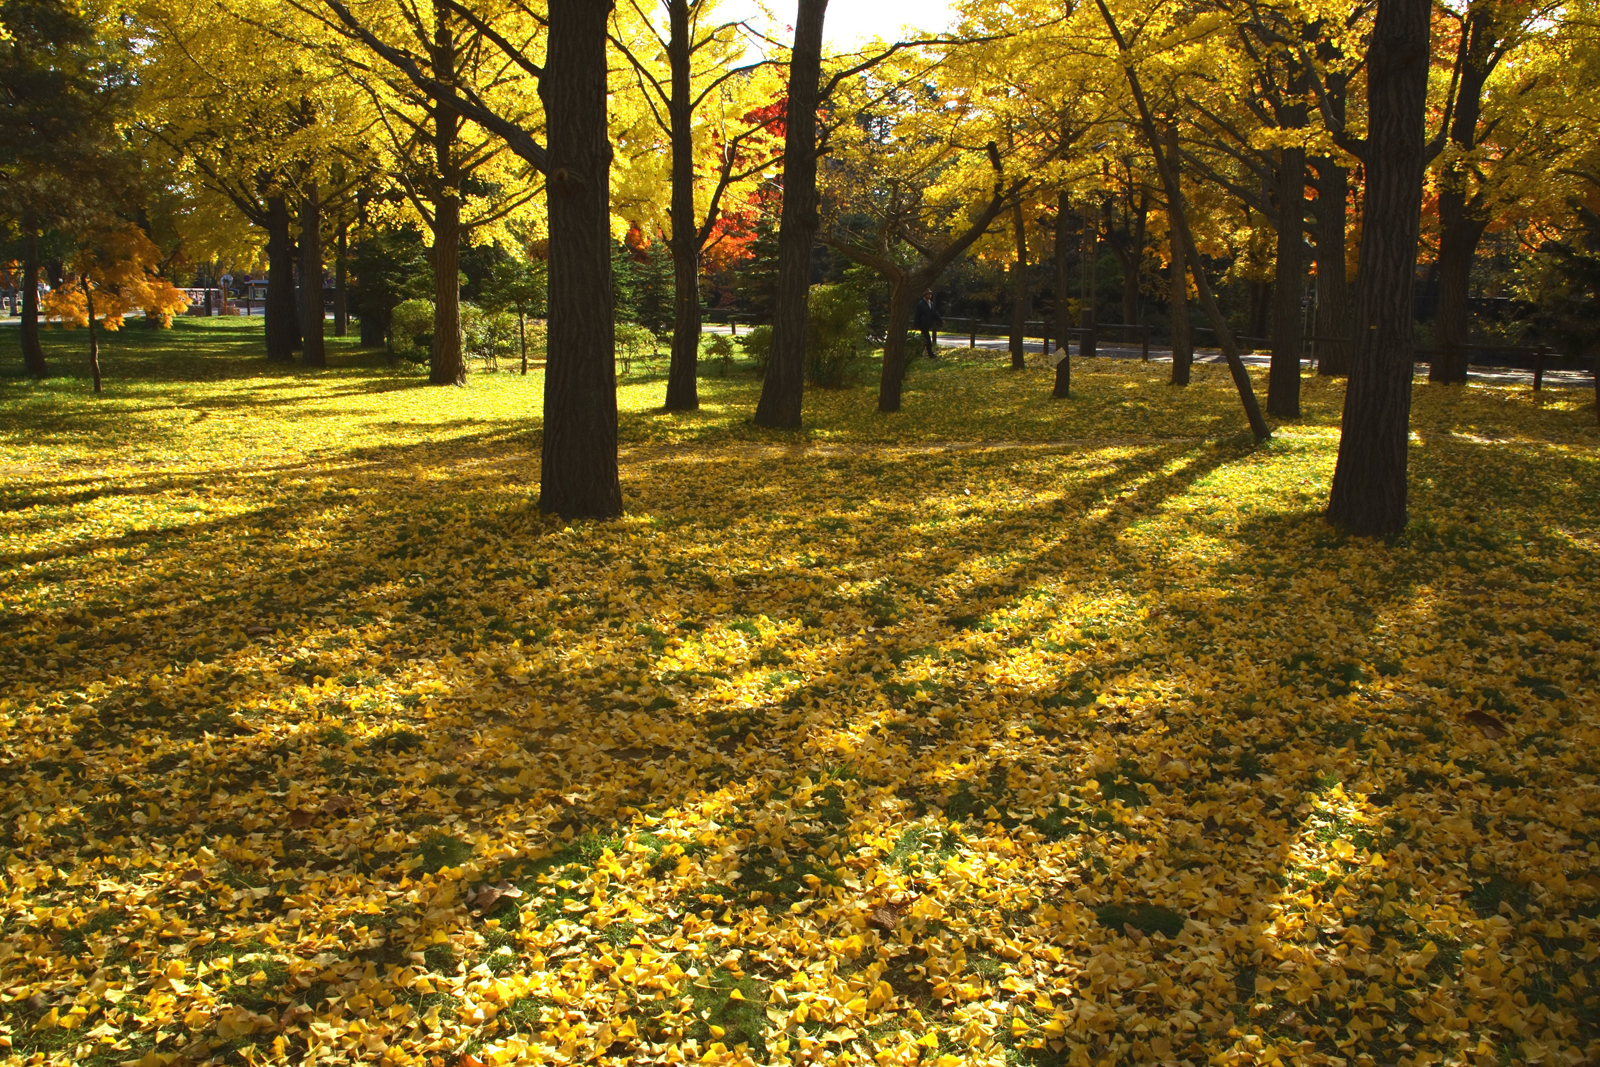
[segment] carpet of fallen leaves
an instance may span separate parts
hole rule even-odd
[[[106,358],[109,396],[95,402],[78,381],[0,382],[0,858],[0,1062],[102,1065],[639,1063],[776,1064],[1575,1064],[1600,1059],[1600,619],[1600,437],[1585,393],[1417,387],[1411,531],[1391,544],[1343,539],[1320,520],[1337,444],[1340,383],[1307,380],[1307,419],[1252,447],[1224,371],[1203,366],[1189,391],[1172,390],[1159,366],[1104,362],[1078,368],[1074,401],[1049,401],[1047,372],[960,361],[914,369],[903,416],[876,416],[870,387],[809,397],[807,433],[768,437],[744,423],[758,384],[748,376],[707,381],[704,413],[662,415],[657,381],[622,389],[624,520],[570,526],[537,513],[538,376],[478,375],[466,390],[418,388],[415,377],[346,355],[325,374],[266,369],[242,327],[184,325],[166,341],[126,330]]]

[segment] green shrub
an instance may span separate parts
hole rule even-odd
[[[727,335],[718,334],[712,336],[704,347],[709,372],[720,378],[726,377],[732,365],[734,351],[733,340]]]
[[[737,339],[737,343],[743,348],[747,356],[755,362],[759,370],[764,373],[770,356],[772,337],[772,327],[767,324],[748,328],[745,334]]]
[[[816,285],[811,288],[808,298],[809,321],[806,350],[806,369],[809,382],[818,387],[837,388],[847,384],[864,346],[869,326],[869,310],[865,298],[853,288],[843,285]]]
[[[497,367],[499,357],[511,357],[519,353],[518,324],[515,314],[503,311],[488,311],[469,303],[461,303],[460,308],[463,354],[466,359],[481,359],[488,365]]]
[[[420,299],[411,299],[399,303],[391,312],[389,348],[397,357],[415,362],[425,362],[429,359],[432,343],[434,308],[432,301]]]
[[[660,356],[664,346],[661,338],[646,327],[635,323],[618,322],[615,326],[616,357],[624,375],[631,372],[633,362]]]

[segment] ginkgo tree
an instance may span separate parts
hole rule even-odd
[[[649,6],[629,0],[613,11],[612,45],[624,56],[636,88],[622,103],[633,108],[635,121],[617,132],[620,156],[616,210],[631,222],[663,234],[674,265],[674,325],[665,406],[669,411],[698,408],[698,357],[702,327],[700,288],[703,252],[727,219],[726,205],[750,198],[756,181],[777,163],[783,113],[778,65],[763,58],[745,59],[753,40],[742,21],[720,19],[716,0],[663,0]]]

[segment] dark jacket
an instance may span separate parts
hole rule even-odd
[[[919,330],[926,330],[943,323],[943,319],[934,306],[927,298],[921,298],[915,306],[913,313],[914,327]]]

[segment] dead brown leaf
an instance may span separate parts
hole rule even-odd
[[[468,902],[474,910],[484,913],[491,911],[504,899],[516,899],[523,896],[522,890],[503,880],[493,885],[482,884],[477,887]]]
[[[1478,727],[1486,737],[1492,740],[1503,738],[1509,734],[1509,730],[1503,722],[1489,713],[1479,710],[1472,710],[1465,715],[1465,721]]]

